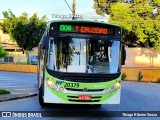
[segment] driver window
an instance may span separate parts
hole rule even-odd
[[[111,53],[110,48],[110,43],[106,40],[98,40],[96,45],[96,49],[97,48],[95,52],[96,60],[97,61],[106,62],[110,62],[111,60],[111,56],[110,51]]]
[[[96,40],[92,40],[88,41],[88,49],[89,59],[87,69],[89,74],[90,73],[104,72],[104,68],[105,70],[107,65],[108,67],[107,71],[108,69],[109,71],[109,67],[111,62],[112,57],[111,59],[112,55],[111,57],[111,51],[112,41],[108,40],[103,40],[100,39]]]
[[[105,40],[97,40],[93,41],[89,41],[89,46],[88,44],[89,48],[88,47],[89,51],[89,64],[90,64],[94,61],[109,62],[111,61],[111,44],[113,44],[109,41]]]

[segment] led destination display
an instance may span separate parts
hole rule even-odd
[[[60,24],[59,27],[59,32],[66,32],[81,33],[96,34],[101,34],[105,35],[109,34],[113,34],[113,29],[112,28],[100,27],[91,26],[87,26],[83,25],[85,26],[79,25],[70,25]]]

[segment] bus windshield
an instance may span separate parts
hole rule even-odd
[[[104,40],[93,38],[90,39],[86,38],[79,38],[65,37],[53,38],[54,37],[50,38],[48,55],[47,64],[48,69],[59,72],[76,73],[92,73],[109,74],[116,73],[120,72],[120,39],[102,39]]]

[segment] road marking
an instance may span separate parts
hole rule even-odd
[[[0,86],[4,85],[2,86],[6,85],[10,85],[8,86],[13,85],[20,85],[20,84],[24,85],[24,83],[16,82],[0,82]]]
[[[0,86],[16,86],[25,85],[22,83],[12,83],[14,82],[10,83],[8,82],[6,83],[0,83]],[[26,85],[27,85],[27,84],[26,83]]]
[[[19,93],[21,92],[17,93],[12,92],[11,94],[26,94],[24,93]]]
[[[26,89],[22,88],[23,89],[18,88],[20,89],[12,89],[15,90],[27,90],[27,87]],[[29,88],[29,90],[32,89],[39,89],[37,88]]]
[[[32,85],[34,83],[29,83],[17,82],[9,81],[5,81],[7,82],[0,82],[0,86],[5,84],[14,85],[12,84],[21,85],[19,84],[24,85]]]
[[[12,78],[0,78],[0,81],[7,80],[15,80]]]
[[[1,81],[0,79],[0,83],[21,83],[23,82],[14,81],[15,82],[11,81]],[[25,83],[23,83],[23,84],[24,84]]]
[[[7,87],[7,88],[10,87],[23,87],[34,86],[35,88],[35,85],[22,85],[12,86],[3,86],[5,85],[1,86],[0,87],[6,88]]]
[[[12,92],[12,94],[30,94],[28,92],[26,93],[22,92],[24,93],[17,92],[19,93],[15,92],[16,93]],[[38,94],[40,92],[34,92],[34,93]],[[29,92],[32,93],[33,93],[33,92]]]
[[[0,77],[0,79],[7,78],[9,77]]]

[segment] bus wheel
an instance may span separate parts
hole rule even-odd
[[[45,105],[43,98],[43,93],[42,95],[43,91],[42,84],[39,89],[39,103],[43,108]]]

